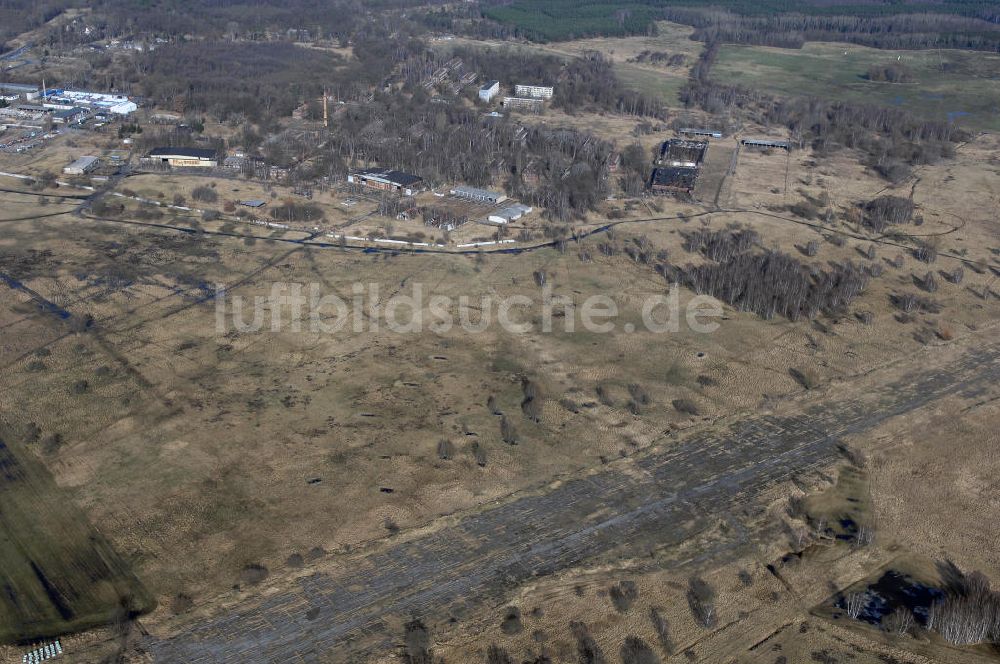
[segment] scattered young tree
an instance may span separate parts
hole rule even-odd
[[[937,291],[938,287],[937,281],[932,271],[928,271],[919,281],[921,288],[927,292],[932,293]]]
[[[577,652],[580,664],[608,664],[606,657],[593,638],[590,634],[585,623],[577,621],[572,621],[570,625],[571,632],[576,640]]]
[[[622,664],[660,664],[661,660],[653,651],[646,642],[636,636],[633,635],[626,638],[620,650],[620,655]]]
[[[442,439],[438,442],[437,449],[437,455],[440,460],[450,460],[454,457],[455,451],[454,445],[448,439]]]
[[[473,441],[470,447],[470,451],[476,464],[481,467],[485,467],[488,461],[488,457],[485,449],[476,441]]]
[[[686,398],[680,398],[672,401],[673,408],[678,411],[678,412],[694,416],[700,415],[700,410],[695,402]]]
[[[420,619],[414,619],[404,625],[404,659],[407,664],[433,664],[433,654],[430,648],[430,637],[428,629]]]
[[[516,445],[519,441],[518,433],[515,427],[505,415],[501,415],[500,420],[500,427],[501,437],[504,442],[510,445]]]
[[[502,410],[500,408],[497,400],[495,396],[491,394],[488,398],[486,404],[488,409],[492,415],[499,416],[503,414]]]
[[[487,650],[485,662],[488,664],[515,664],[513,659],[506,649],[496,644],[491,644]]]
[[[673,654],[676,649],[671,637],[669,622],[660,608],[652,607],[650,610],[650,620],[657,635],[658,642],[666,655],[669,656]]]
[[[623,580],[609,587],[609,596],[616,610],[621,613],[625,613],[638,598],[638,589],[635,583],[630,580]]]
[[[696,622],[701,626],[707,629],[713,628],[717,623],[717,616],[715,606],[716,591],[705,581],[699,577],[690,577],[688,590],[686,595],[689,607]]]
[[[848,616],[853,619],[858,619],[864,610],[868,603],[869,599],[867,592],[852,592],[843,598],[842,603],[845,610]]]
[[[900,606],[888,615],[884,617],[881,623],[884,630],[890,633],[901,635],[908,634],[914,625],[914,617],[912,611],[904,606]]]
[[[523,625],[521,619],[521,612],[517,607],[509,606],[505,611],[503,620],[501,624],[501,629],[505,635],[514,635],[520,633],[523,629]]]
[[[543,399],[540,385],[536,382],[527,378],[523,378],[521,383],[522,385],[523,399],[521,405],[522,410],[524,414],[528,419],[537,423],[541,421],[543,410]]]

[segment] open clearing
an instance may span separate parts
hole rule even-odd
[[[691,67],[695,62],[703,46],[700,42],[692,41],[689,37],[693,31],[691,27],[660,20],[657,24],[658,34],[654,36],[585,39],[537,47],[549,52],[579,57],[596,50],[613,62],[617,74],[626,85],[638,91],[656,96],[672,106],[678,104],[678,93],[686,82]],[[643,52],[684,56],[684,61],[675,67],[639,60]]]
[[[941,121],[952,120],[976,129],[1000,131],[1000,55],[986,53],[951,50],[901,51],[875,49],[849,44],[821,43],[810,42],[798,50],[769,47],[728,45],[721,47],[717,61],[712,70],[712,78],[722,83],[737,84],[772,93],[791,96],[813,96],[825,99],[840,99],[899,107],[921,116]],[[870,81],[865,78],[870,66],[902,65],[910,71],[913,82],[895,83]]]

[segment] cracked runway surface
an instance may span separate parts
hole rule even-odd
[[[808,406],[795,416],[758,415],[732,422],[726,428],[692,433],[638,458],[626,473],[614,463],[600,472],[568,481],[465,516],[454,523],[404,541],[390,542],[375,552],[346,554],[330,560],[329,570],[304,577],[274,595],[245,600],[227,613],[196,623],[165,639],[151,637],[147,647],[157,662],[196,664],[239,661],[243,663],[361,661],[394,643],[385,621],[390,615],[404,620],[414,614],[444,616],[502,602],[509,590],[536,577],[549,575],[617,553],[625,557],[644,554],[637,543],[668,547],[686,542],[724,518],[739,528],[768,489],[795,476],[831,465],[839,455],[838,444],[845,436],[861,434],[891,418],[909,413],[952,394],[973,396],[996,384],[1000,375],[1000,344],[995,343],[965,352],[945,367],[919,369],[877,382],[862,399],[833,398]]]

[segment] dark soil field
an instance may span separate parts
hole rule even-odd
[[[88,522],[84,514],[67,501],[46,470],[0,424],[0,566],[3,570],[3,587],[0,593],[0,642],[27,642],[105,624],[121,616],[149,611],[155,602],[131,571],[130,566]]]

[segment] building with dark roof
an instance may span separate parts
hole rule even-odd
[[[692,167],[679,167],[670,166],[654,168],[650,180],[650,187],[654,193],[692,193],[698,176],[699,169]]]
[[[411,197],[419,188],[419,184],[423,181],[421,177],[395,170],[373,168],[356,171],[349,174],[347,178],[349,183],[359,184],[366,187],[386,191],[395,191]]]
[[[218,165],[217,156],[217,151],[213,149],[184,147],[162,147],[151,150],[148,155],[149,159],[167,164],[173,167],[204,167],[213,168]]]
[[[765,148],[763,149],[775,148],[787,150],[790,150],[790,143],[787,141],[762,138],[745,138],[740,140],[743,146],[750,147]]]
[[[71,107],[73,108],[57,111],[52,116],[53,122],[59,124],[69,124],[80,121],[86,118],[88,114],[87,109],[79,107]]]
[[[715,138],[722,138],[723,135],[721,131],[708,129],[690,128],[682,128],[678,130],[679,133],[691,136],[701,136]]]
[[[704,141],[696,141],[684,139],[670,139],[661,145],[660,155],[657,161],[658,165],[678,167],[685,167],[692,168],[700,165],[708,148],[708,143]]]

